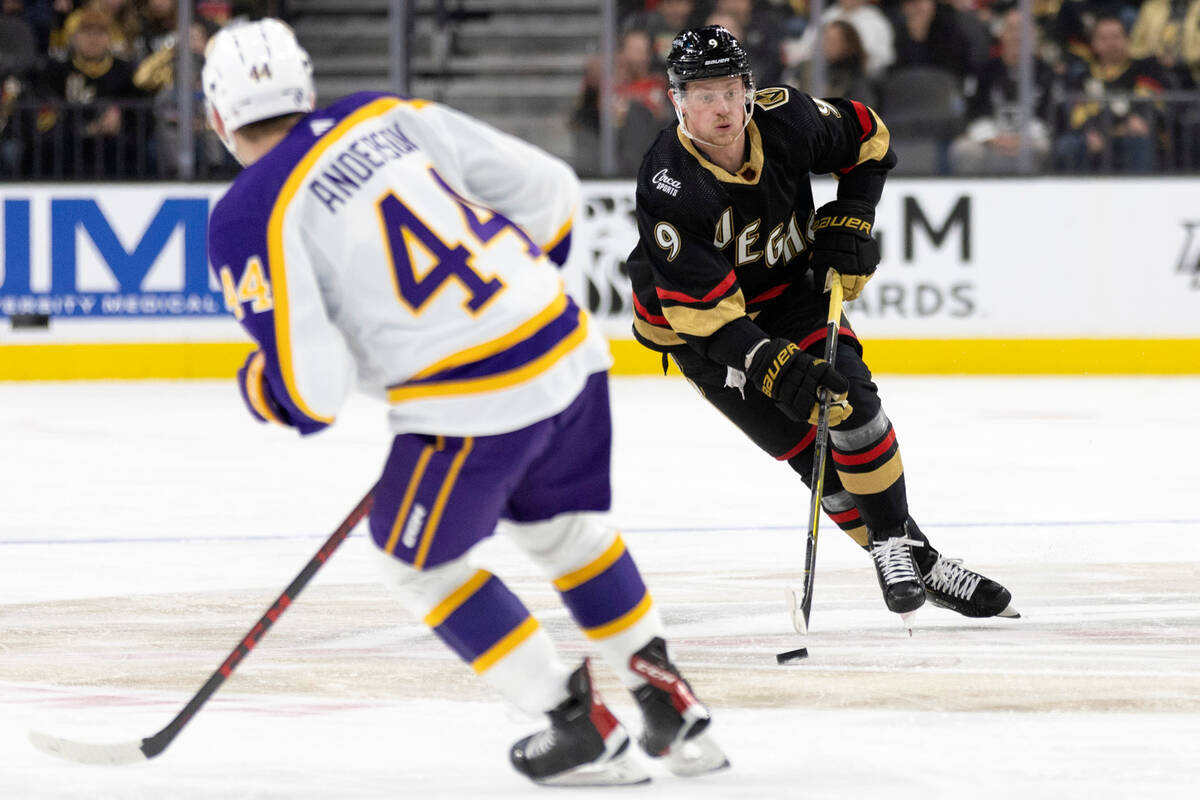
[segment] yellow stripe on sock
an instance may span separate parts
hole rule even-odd
[[[535,617],[530,616],[512,631],[472,662],[471,667],[479,675],[493,666],[518,647],[534,633],[541,626]]]
[[[625,546],[619,534],[610,546],[597,558],[583,567],[558,578],[552,583],[559,592],[566,592],[583,584],[605,571],[615,563],[625,551]]]
[[[630,628],[647,615],[653,604],[651,596],[647,590],[643,598],[633,609],[610,623],[592,628],[583,629],[585,634],[589,639],[604,639],[620,633]]]
[[[459,587],[444,599],[423,618],[424,623],[431,628],[440,625],[472,596],[492,577],[492,573],[486,570],[480,569],[466,582]]]

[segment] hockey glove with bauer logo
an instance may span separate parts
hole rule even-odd
[[[753,386],[774,400],[785,414],[796,420],[806,420],[811,424],[817,424],[820,408],[818,390],[823,389],[833,394],[830,406],[829,425],[834,427],[851,415],[853,409],[847,399],[849,385],[846,379],[823,359],[815,358],[800,350],[795,343],[782,338],[761,341],[748,352],[746,358],[746,373]]]
[[[874,272],[880,260],[879,245],[871,235],[874,219],[874,210],[868,203],[838,200],[826,204],[817,210],[813,226],[814,238],[809,257],[818,289],[825,287],[827,270],[832,269],[841,275],[845,301],[856,299]]]
[[[271,394],[271,390],[264,373],[265,357],[261,350],[255,350],[249,355],[237,374],[239,389],[243,400],[254,417],[261,422],[272,422],[287,426],[292,424],[286,411]]]

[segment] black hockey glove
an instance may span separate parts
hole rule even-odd
[[[777,402],[782,411],[791,418],[816,424],[820,408],[818,390],[822,388],[832,393],[829,421],[830,426],[835,426],[849,416],[853,410],[847,400],[849,386],[847,380],[823,359],[815,358],[800,350],[795,343],[781,338],[760,341],[748,354],[746,373],[754,387]]]
[[[827,270],[832,269],[841,275],[844,299],[848,301],[857,298],[874,272],[880,260],[879,245],[871,235],[874,222],[874,210],[868,203],[840,200],[825,204],[817,210],[813,227],[814,239],[809,256],[818,290],[825,286]]]

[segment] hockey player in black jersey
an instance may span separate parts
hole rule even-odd
[[[1017,616],[1005,587],[939,554],[908,513],[904,473],[896,438],[855,334],[843,317],[837,344],[836,370],[822,359],[829,296],[824,290],[827,271],[840,276],[846,300],[857,297],[881,260],[871,229],[887,172],[896,162],[886,127],[873,110],[851,99],[816,99],[785,85],[756,90],[745,50],[724,27],[707,26],[679,33],[668,58],[668,75],[678,123],[663,131],[645,156],[637,176],[636,211],[640,240],[627,262],[634,289],[634,335],[645,346],[669,355],[701,394],[771,456],[790,465],[807,483],[812,472],[818,390],[825,388],[834,396],[830,417],[831,446],[822,506],[828,517],[872,555],[887,608],[906,617],[929,600],[969,617]],[[839,178],[836,200],[814,209],[809,173],[832,173]]]

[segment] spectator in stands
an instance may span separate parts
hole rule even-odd
[[[826,67],[824,88],[812,86],[811,61],[806,62],[784,78],[784,82],[798,87],[811,94],[828,97],[844,97],[853,99],[870,106],[876,105],[875,88],[866,73],[867,54],[856,27],[844,20],[834,20],[824,26],[822,43]]]
[[[69,177],[98,177],[129,176],[134,173],[138,143],[150,132],[152,122],[143,109],[131,107],[128,102],[145,97],[133,84],[133,68],[130,63],[111,54],[112,19],[96,5],[73,14],[66,32],[68,39],[68,59],[50,61],[37,79],[38,94],[61,104],[38,120],[43,155],[57,166],[51,168]]]
[[[755,80],[760,87],[779,84],[783,67],[782,54],[784,18],[777,10],[766,4],[756,4],[749,0],[715,0],[712,13],[729,15],[737,20],[742,35],[736,37],[748,51]]]
[[[1004,14],[998,43],[999,53],[985,64],[968,84],[973,87],[967,98],[968,129],[951,145],[950,158],[953,172],[960,174],[999,174],[1016,172],[1018,167],[1020,119],[1018,88],[1022,18],[1020,11],[1015,8]],[[1027,128],[1027,134],[1034,159],[1034,166],[1040,170],[1045,166],[1050,148],[1050,132],[1046,121],[1049,117],[1053,78],[1052,68],[1045,62],[1035,56],[1034,69],[1034,110]]]
[[[1128,34],[1121,19],[1115,16],[1102,16],[1096,20],[1091,37],[1091,63],[1076,59],[1068,69],[1064,87],[1069,93],[1083,96],[1068,107],[1067,131],[1055,141],[1055,157],[1059,167],[1070,171],[1114,169],[1145,174],[1154,170],[1156,161],[1156,138],[1163,122],[1152,98],[1162,93],[1168,80],[1161,66],[1154,58],[1130,59]]]
[[[155,138],[159,174],[166,177],[177,177],[179,158],[179,110],[176,86],[176,44],[171,44],[145,58],[134,73],[134,82],[138,89],[154,96]],[[201,78],[205,50],[209,39],[218,29],[216,24],[205,18],[199,17],[193,20],[190,30],[189,47],[193,63],[193,162],[197,176],[203,176],[230,165],[226,151],[217,135],[206,124]]]
[[[142,58],[174,44],[177,16],[176,0],[146,0],[140,16],[140,29],[136,45],[136,52]]]
[[[106,12],[113,19],[113,42],[112,49],[115,56],[136,62],[146,55],[135,50],[141,27],[141,21],[133,0],[94,0],[94,4]]]
[[[799,39],[784,43],[784,61],[788,66],[798,67],[812,58],[820,31],[832,21],[843,20],[854,26],[858,33],[867,55],[867,75],[873,80],[878,79],[895,59],[893,26],[884,13],[876,6],[865,0],[838,0],[821,15],[820,25],[810,24]]]
[[[617,148],[620,174],[630,176],[635,175],[646,151],[664,125],[674,116],[666,94],[667,84],[655,64],[651,40],[646,34],[638,31],[629,31],[622,37],[620,50],[617,55],[617,85],[614,93],[615,107],[614,120],[617,130]]]
[[[33,28],[36,44],[36,51],[41,58],[49,51],[49,38],[54,19],[54,14],[52,6],[53,0],[22,0],[23,10],[18,13]]]
[[[633,28],[622,35],[616,57],[613,99],[613,122],[616,129],[618,169],[620,175],[631,176],[635,174],[645,152],[657,134],[674,115],[666,95],[665,79],[655,65],[651,39],[645,32]],[[579,102],[573,118],[573,126],[576,138],[575,150],[578,155],[576,169],[582,174],[597,174],[599,146],[602,64],[597,56],[589,61]]]
[[[0,175],[10,175],[17,172],[22,150],[17,132],[22,123],[16,106],[24,94],[37,61],[37,44],[34,30],[25,17],[25,8],[22,0],[3,0],[3,12],[0,16]]]
[[[639,30],[650,37],[655,58],[654,68],[660,71],[665,70],[665,59],[671,48],[671,43],[677,33],[696,24],[697,13],[694,0],[660,0],[653,11],[642,10],[626,17],[621,24],[621,31]]]
[[[24,0],[3,0],[2,11],[0,15],[0,81],[11,76],[24,81],[35,67],[38,52],[35,31],[25,17]]]
[[[49,55],[56,58],[65,57],[69,48],[69,38],[66,28],[66,21],[76,9],[86,4],[86,0],[51,0],[50,26],[47,50]]]
[[[1167,72],[1173,76],[1175,85],[1180,88],[1194,88],[1200,81],[1200,0],[1144,0],[1130,37],[1130,56],[1136,58],[1155,57]]]
[[[899,17],[895,22],[895,60],[892,66],[893,70],[911,67],[930,67],[940,69],[963,78],[970,72],[969,45],[957,19],[958,12],[949,5],[932,0],[901,0]]]
[[[972,70],[979,70],[993,55],[993,36],[990,26],[991,18],[989,0],[948,0],[949,4],[955,11],[956,22],[967,44],[968,62]]]

